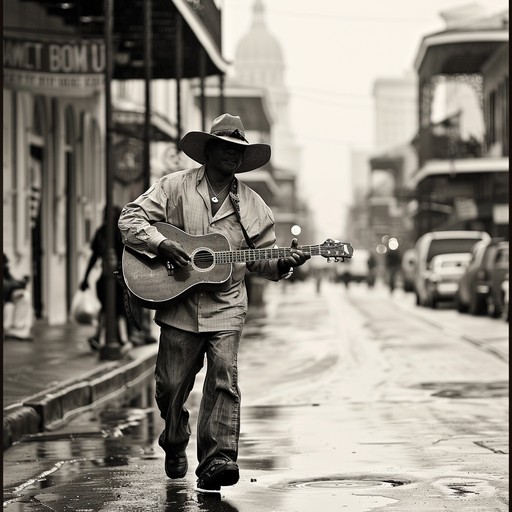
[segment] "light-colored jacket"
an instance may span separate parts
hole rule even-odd
[[[151,257],[156,257],[158,245],[166,238],[152,224],[158,221],[170,223],[191,235],[202,235],[210,233],[221,233],[229,240],[232,250],[246,249],[247,245],[231,202],[228,196],[214,217],[211,210],[209,194],[203,166],[166,175],[155,182],[147,191],[124,207],[118,224],[125,244]],[[166,324],[192,332],[201,332],[227,330],[242,330],[247,311],[247,294],[244,280],[246,269],[259,274],[268,279],[278,281],[280,277],[276,259],[264,261],[233,264],[233,271],[226,289],[213,292],[196,291],[170,307],[156,311],[155,320],[160,324]],[[273,214],[261,197],[242,182],[238,181],[238,191],[242,223],[257,248],[275,247],[276,238]]]

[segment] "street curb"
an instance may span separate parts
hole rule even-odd
[[[44,391],[25,399],[18,405],[12,406],[4,409],[3,420],[3,447],[4,451],[27,435],[32,435],[53,429],[76,411],[92,405],[102,400],[107,400],[110,395],[129,389],[152,374],[159,345],[155,344],[133,348],[127,359],[106,364],[100,369],[95,369],[86,373],[81,377],[58,384]]]
[[[40,430],[41,418],[37,411],[31,407],[21,405],[4,412],[3,419],[3,449],[4,451],[20,439],[24,435],[37,434]]]

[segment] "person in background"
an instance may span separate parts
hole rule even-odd
[[[368,263],[368,287],[372,289],[375,284],[377,271],[377,263],[376,258],[373,252],[373,251],[370,250],[369,254]]]
[[[401,270],[401,255],[399,249],[393,250],[389,248],[385,254],[385,260],[387,276],[388,286],[392,294],[397,284],[397,278],[399,277]]]
[[[100,277],[96,283],[96,290],[97,296],[101,304],[100,316],[96,334],[88,340],[92,350],[99,350],[105,329],[106,294],[107,266],[105,263],[107,255],[106,224],[106,210],[105,208],[103,224],[96,231],[91,242],[91,248],[92,252],[82,281],[79,288],[83,291],[89,288],[88,277],[98,260],[102,263],[102,272]],[[123,291],[116,281],[115,288],[116,315],[118,320],[119,343],[126,346],[129,343],[128,330],[128,324],[124,306]],[[123,243],[118,229],[113,230],[115,234],[114,244],[116,255],[119,262],[122,259]],[[118,206],[114,206],[114,220],[116,227],[121,211]]]
[[[286,258],[233,264],[233,271],[225,286],[214,291],[193,291],[176,304],[156,310],[155,320],[160,327],[160,341],[155,371],[157,403],[165,425],[158,441],[165,453],[165,471],[169,478],[184,478],[188,468],[186,449],[191,434],[188,412],[184,405],[206,357],[207,370],[197,425],[197,487],[199,491],[218,491],[221,487],[235,484],[239,479],[239,469],[237,463],[240,428],[240,390],[238,384],[237,358],[242,329],[246,318],[248,302],[244,281],[246,270],[255,272],[268,279],[276,281],[290,276],[293,268],[303,264],[310,257],[297,249],[297,239],[292,239],[291,255]],[[156,221],[166,222],[194,236],[220,232],[228,239],[233,249],[247,248],[250,240],[258,248],[275,248],[276,237],[273,214],[262,198],[246,185],[235,178],[235,174],[260,168],[270,160],[271,149],[268,144],[248,143],[240,117],[224,113],[213,121],[210,133],[194,131],[187,133],[180,141],[180,150],[201,165],[163,176],[138,198],[124,207],[119,220],[119,227],[126,245],[150,258],[160,257],[171,272],[190,265],[191,257],[177,241],[167,238],[152,224]],[[247,240],[243,234],[242,225],[247,233]],[[236,217],[238,204],[240,219]]]
[[[4,338],[23,341],[30,341],[34,339],[31,333],[34,317],[30,293],[26,288],[29,281],[28,275],[21,279],[16,279],[12,274],[10,268],[8,258],[4,252],[3,257],[3,314]]]

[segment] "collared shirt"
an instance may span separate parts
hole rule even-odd
[[[191,235],[204,235],[210,233],[222,233],[229,241],[231,250],[247,249],[247,245],[231,202],[228,196],[213,217],[209,193],[205,177],[205,165],[199,167],[165,175],[154,183],[147,191],[124,207],[118,224],[125,244],[151,257],[155,257],[159,245],[165,238],[152,223],[159,221],[167,222]],[[211,292],[195,291],[176,304],[156,311],[155,320],[160,324],[167,324],[187,331],[200,332],[242,329],[247,311],[247,294],[244,280],[246,269],[258,273],[268,279],[276,281],[285,276],[279,274],[277,260],[265,260],[248,263],[233,263],[233,271],[224,288]],[[259,195],[243,183],[238,181],[241,220],[250,238],[257,248],[273,248],[276,241],[274,219],[270,209]]]

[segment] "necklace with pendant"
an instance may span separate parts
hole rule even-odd
[[[220,192],[216,193],[208,178],[207,174],[205,174],[206,180],[210,188],[213,192],[215,194],[211,197],[211,201],[214,203],[218,203],[219,201],[218,196],[219,196],[227,189],[230,184],[229,182]]]

